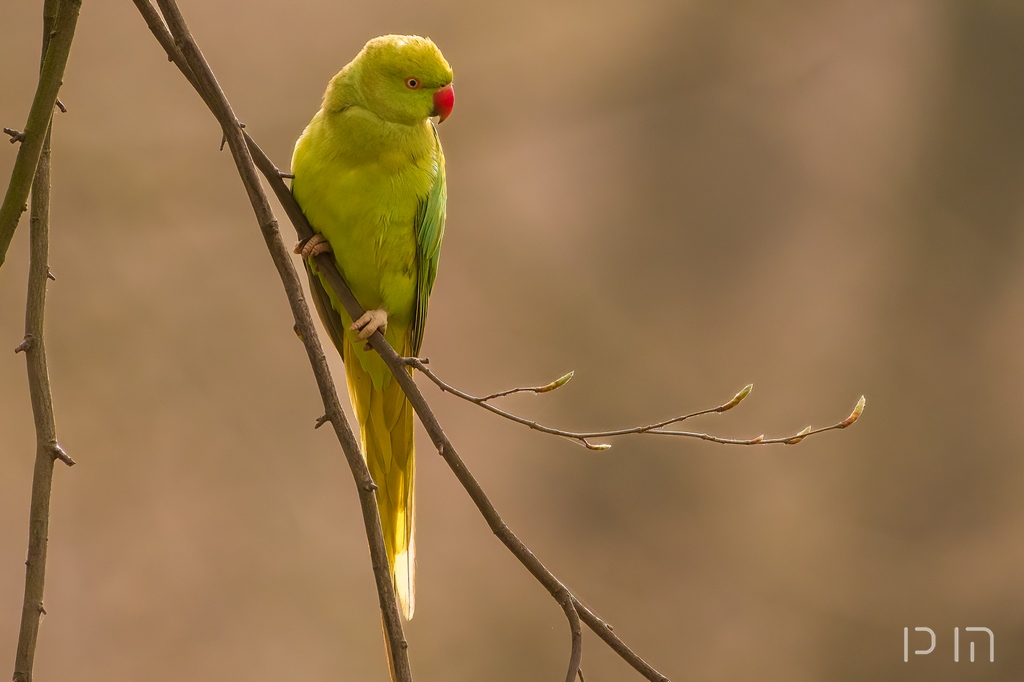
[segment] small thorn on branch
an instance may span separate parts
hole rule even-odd
[[[67,113],[67,110],[66,106],[62,103],[60,99],[57,99],[55,102],[56,107],[58,108],[61,113]]]
[[[369,492],[376,492],[378,489],[378,487],[374,482],[370,481],[370,482],[366,484],[365,489]]]
[[[315,427],[313,428],[318,429],[326,423],[331,421],[330,417],[326,414],[325,414],[316,419]]]
[[[4,133],[10,136],[9,142],[13,144],[17,142],[23,142],[25,139],[25,135],[23,132],[10,128],[4,127],[3,130]]]
[[[51,280],[52,281],[56,281],[56,277],[52,274],[48,266],[47,271],[47,279]]]
[[[56,459],[59,459],[68,466],[74,466],[76,463],[64,450],[60,445],[55,442],[51,444],[51,449],[53,454]]]
[[[278,176],[283,179],[294,179],[296,175],[289,173],[288,173],[278,170]]]
[[[33,337],[30,335],[26,335],[23,340],[14,350],[15,354],[27,351],[31,349],[33,342]]]

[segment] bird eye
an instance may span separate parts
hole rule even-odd
[[[404,81],[408,88],[416,90],[420,87],[420,83],[418,79],[414,78],[408,78]]]

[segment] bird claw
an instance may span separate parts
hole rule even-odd
[[[300,255],[305,259],[311,258],[323,253],[332,252],[330,244],[324,236],[320,233],[316,233],[304,242],[298,242],[294,247],[293,252]]]
[[[358,331],[356,338],[362,341],[368,340],[373,333],[379,330],[382,334],[385,333],[387,326],[387,312],[381,309],[376,309],[367,311],[357,320],[350,326],[350,331]],[[365,345],[364,350],[369,350],[369,344]]]

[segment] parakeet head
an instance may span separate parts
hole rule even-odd
[[[450,114],[454,104],[454,94],[452,89],[453,71],[438,48],[429,38],[403,35],[386,35],[369,40],[350,65],[354,84],[366,108],[386,121],[410,125],[426,120],[429,116],[438,116],[441,122]]]

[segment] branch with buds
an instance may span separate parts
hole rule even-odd
[[[724,413],[739,405],[752,391],[754,384],[749,384],[742,389],[729,401],[719,406],[700,410],[651,424],[604,431],[577,432],[546,426],[490,404],[491,400],[519,393],[543,394],[553,391],[568,383],[574,376],[573,370],[546,385],[535,387],[522,387],[504,390],[481,397],[475,396],[456,388],[439,378],[428,366],[430,360],[417,358],[403,358],[405,364],[421,372],[444,392],[449,393],[478,406],[492,413],[540,432],[565,438],[578,443],[590,450],[603,451],[612,448],[610,443],[591,443],[592,439],[629,435],[651,434],[700,439],[721,444],[745,446],[779,444],[794,445],[808,437],[829,431],[845,429],[855,423],[863,413],[866,403],[866,396],[861,396],[850,415],[841,421],[829,426],[815,429],[809,426],[794,435],[767,439],[763,434],[751,439],[738,439],[721,437],[699,432],[672,430],[665,427],[705,415]]]

